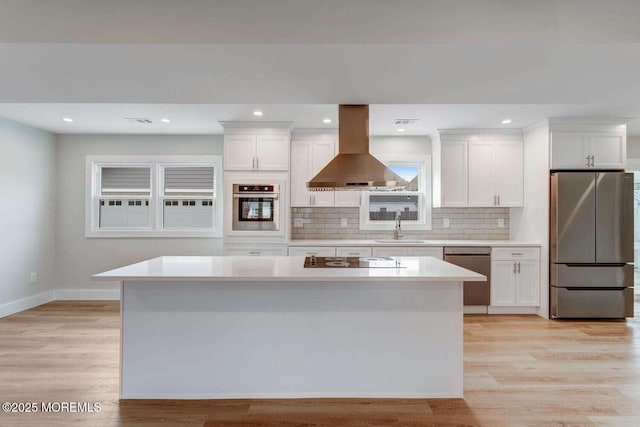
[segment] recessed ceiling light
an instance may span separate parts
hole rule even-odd
[[[398,127],[397,132],[405,132],[405,129],[403,128],[399,128]]]
[[[505,124],[509,124],[513,121],[510,119],[505,119],[500,123]]]
[[[323,118],[323,123],[328,124],[332,122],[333,121],[329,118],[325,118],[324,120]]]
[[[171,120],[167,118],[162,118],[159,120],[163,123],[171,123]]]
[[[262,116],[263,114],[263,112],[259,110],[255,110],[253,113],[253,115],[258,116]]]
[[[73,119],[68,117],[64,117],[62,120],[65,122],[73,122]]]

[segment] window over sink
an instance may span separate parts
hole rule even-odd
[[[360,229],[367,230],[394,230],[396,216],[399,212],[403,230],[426,230],[431,229],[431,155],[413,155],[409,161],[396,156],[382,155],[377,158],[409,183],[406,187],[399,189],[363,191],[360,212]]]

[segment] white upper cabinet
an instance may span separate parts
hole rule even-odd
[[[469,189],[468,206],[472,207],[497,205],[497,200],[495,186],[495,143],[492,141],[469,141],[469,172],[468,176],[469,184]]]
[[[320,206],[334,206],[334,191],[308,191],[306,183],[335,157],[335,140],[293,140],[291,146],[291,207],[297,207]]]
[[[245,128],[241,126],[250,126],[243,122],[220,122],[225,129],[224,144],[224,170],[233,171],[289,171],[290,128]],[[274,122],[274,126],[279,125]]]
[[[289,135],[225,135],[224,140],[224,170],[275,171],[285,171],[289,169]]]
[[[441,144],[441,160],[442,164],[441,169],[441,207],[463,207],[468,206],[468,143],[465,139],[464,141],[448,141]]]
[[[256,139],[255,135],[228,135],[224,137],[224,170],[255,170],[255,153]]]
[[[553,130],[551,134],[551,169],[557,170],[568,169],[624,169],[626,157],[626,138],[624,133],[616,132]]]
[[[592,156],[592,167],[602,169],[624,169],[626,164],[626,138],[622,135],[618,134],[592,133],[589,138],[590,144],[590,152]]]
[[[523,141],[499,141],[494,144],[495,152],[495,170],[494,187],[498,199],[497,201],[499,206],[508,207],[514,207],[523,206],[524,202],[524,162]]]
[[[523,206],[524,178],[523,170],[524,164],[522,139],[512,135],[506,138],[499,135],[494,138],[487,136],[466,140],[442,140],[441,147],[441,207],[514,207]]]
[[[287,135],[256,135],[256,170],[284,171],[289,170],[289,147],[290,137]]]

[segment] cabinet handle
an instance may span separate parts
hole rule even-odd
[[[261,252],[259,251],[250,251],[249,254],[252,255],[260,255]]]
[[[317,252],[307,252],[307,255],[317,255]]]
[[[256,157],[256,169],[259,170],[259,159],[260,158]]]
[[[498,207],[501,203],[500,198],[500,195],[498,195],[497,197],[498,203]]]
[[[497,197],[498,196],[494,195],[494,207],[497,203]]]
[[[524,254],[520,252],[512,252],[511,255],[514,256],[521,256]]]
[[[253,157],[252,160],[252,170],[255,170],[255,157]]]
[[[586,164],[589,168],[590,164],[590,157],[592,156],[587,156],[586,159]]]
[[[591,166],[594,167],[595,165],[594,163],[595,159],[595,155],[591,155]]]
[[[517,272],[519,275],[520,271],[520,262],[518,262],[517,265]]]
[[[516,262],[514,262],[513,265],[513,272],[515,275],[516,271]]]
[[[358,256],[360,254],[356,252],[349,252],[348,255],[354,255]]]

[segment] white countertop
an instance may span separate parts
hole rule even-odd
[[[509,240],[429,240],[425,239],[421,242],[408,242],[401,239],[396,242],[386,242],[382,243],[375,240],[365,240],[361,239],[353,240],[323,240],[292,240],[288,242],[289,246],[420,246],[424,247],[435,246],[483,246],[500,247],[521,246],[538,247],[542,244],[538,242],[524,242]]]
[[[396,257],[406,268],[304,268],[304,257],[298,256],[255,257],[251,256],[164,256],[115,269],[92,276],[93,280],[114,281],[214,281],[227,282],[231,281],[244,282],[249,281],[262,282],[285,281],[387,281],[391,279],[398,281],[431,281],[436,282],[483,281],[487,278],[482,275],[432,257]]]

